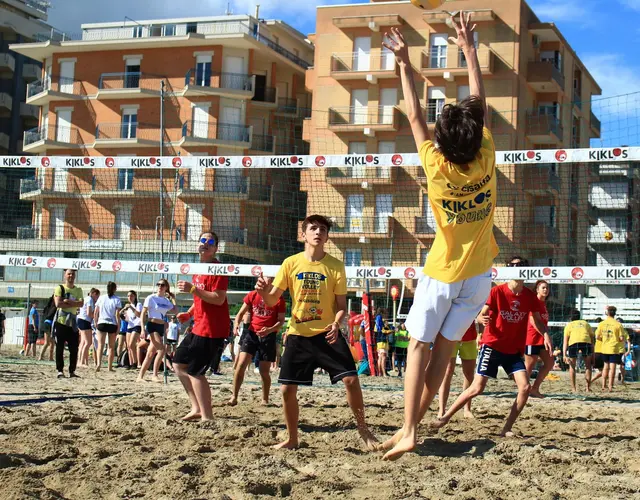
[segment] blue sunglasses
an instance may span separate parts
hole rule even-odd
[[[200,243],[205,244],[207,244],[211,246],[215,246],[216,242],[216,240],[214,239],[208,239],[203,237],[203,238],[200,239]]]

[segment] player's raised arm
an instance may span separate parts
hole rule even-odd
[[[426,122],[422,114],[420,103],[414,80],[414,72],[409,60],[408,47],[403,35],[400,30],[395,27],[391,29],[391,33],[385,33],[385,40],[382,45],[393,52],[400,69],[400,73],[408,120],[409,120],[417,149],[420,150],[421,145],[430,138]]]
[[[255,289],[262,298],[265,304],[269,307],[274,307],[282,295],[284,290],[272,285],[270,279],[264,277],[261,272],[255,286]]]

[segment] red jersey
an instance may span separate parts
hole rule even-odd
[[[530,345],[537,346],[544,344],[544,339],[543,335],[538,332],[533,325],[530,318],[529,320],[527,328],[526,345]],[[542,320],[546,326],[548,325],[549,315],[547,310],[545,301],[538,299],[540,303],[541,309],[541,314]]]
[[[465,333],[461,341],[462,342],[474,341],[477,340],[477,333],[475,321],[474,321]]]
[[[254,290],[245,296],[244,303],[251,307],[251,330],[256,333],[264,327],[269,328],[278,322],[278,315],[286,313],[286,304],[283,298],[281,296],[276,305],[272,307],[267,307],[261,296]]]
[[[542,311],[539,301],[535,293],[525,286],[517,296],[508,286],[508,282],[495,287],[491,290],[487,304],[489,308],[490,320],[481,337],[481,344],[487,345],[504,354],[523,354],[526,343],[527,327],[530,313]]]
[[[211,338],[225,338],[229,337],[230,329],[230,319],[228,303],[226,299],[222,305],[215,305],[206,302],[194,294],[194,326],[192,332],[195,335]],[[193,283],[198,289],[210,292],[220,290],[228,290],[228,277],[223,276],[201,275],[195,275],[193,278]]]

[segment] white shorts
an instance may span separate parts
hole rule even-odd
[[[424,275],[420,278],[415,294],[413,303],[405,323],[410,336],[421,342],[432,343],[439,332],[450,341],[460,341],[471,324],[485,305],[491,289],[491,270],[468,279],[452,283],[445,283]]]

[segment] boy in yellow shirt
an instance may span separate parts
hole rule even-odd
[[[404,427],[383,444],[386,460],[395,460],[416,447],[417,427],[441,386],[454,349],[485,304],[491,288],[491,266],[499,251],[493,234],[494,215],[497,198],[497,176],[494,141],[487,127],[488,118],[483,82],[474,41],[471,13],[461,12],[460,24],[451,18],[457,37],[449,39],[463,52],[468,65],[470,96],[457,104],[448,104],[441,109],[435,125],[435,137],[433,142],[420,105],[406,41],[398,28],[392,28],[383,45],[394,53],[399,66],[407,113],[422,165],[429,183],[429,202],[436,220],[436,236],[415,293],[414,301],[406,321],[406,327],[411,337],[405,381],[404,402]]]
[[[319,367],[329,373],[332,384],[342,380],[345,385],[348,402],[354,414],[359,433],[370,452],[377,448],[378,443],[366,424],[363,397],[354,360],[348,345],[340,330],[340,326],[346,313],[346,275],[344,263],[326,253],[323,248],[328,239],[331,222],[321,215],[311,215],[302,222],[302,230],[305,246],[304,251],[285,259],[271,285],[261,274],[255,286],[267,307],[275,306],[285,290],[289,290],[291,297],[291,319],[285,342],[286,351],[282,354],[279,381],[283,398],[283,407],[288,438],[274,448],[293,449],[299,447],[298,428],[299,407],[297,397],[298,385],[312,385],[314,370]]]
[[[621,352],[623,352],[626,332],[620,323],[614,319],[617,312],[616,306],[607,306],[606,311],[607,316],[598,326],[596,332],[596,338],[602,342],[602,356],[604,363],[602,375],[602,390],[604,391],[608,381],[608,392],[612,392],[616,373],[616,366],[621,363]]]
[[[593,355],[594,351],[593,346],[595,336],[591,327],[586,321],[580,319],[580,311],[574,310],[571,317],[571,322],[566,325],[564,331],[563,351],[565,363],[569,364],[572,392],[577,392],[576,383],[576,373],[575,369],[579,351],[581,352],[585,363],[585,368],[586,392],[590,392],[591,383]]]

